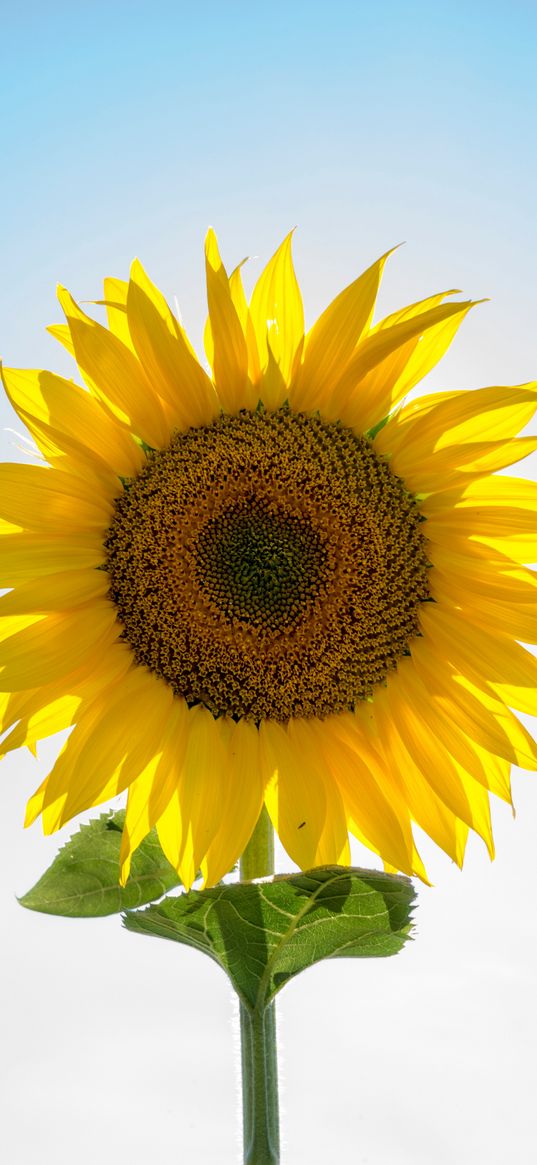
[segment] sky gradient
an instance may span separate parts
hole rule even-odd
[[[125,277],[135,254],[180,312],[199,349],[204,320],[203,239],[209,223],[216,228],[228,268],[249,254],[249,282],[295,223],[295,257],[309,324],[339,289],[396,242],[406,243],[389,261],[380,301],[385,312],[439,290],[456,287],[472,298],[491,297],[464,325],[454,347],[429,379],[429,387],[453,388],[524,382],[536,377],[535,281],[537,160],[535,151],[537,10],[533,3],[304,3],[260,5],[159,3],[27,4],[17,12],[0,0],[3,43],[0,95],[2,131],[0,354],[7,365],[39,367],[73,376],[69,358],[43,329],[61,318],[54,291],[59,280],[81,299],[100,298],[104,275]],[[473,840],[463,875],[425,841],[421,846],[435,889],[419,888],[417,940],[396,960],[328,963],[306,973],[281,995],[283,1165],[322,1165],[336,1156],[359,1165],[522,1165],[531,1158],[534,1123],[535,982],[537,953],[534,900],[537,805],[535,777],[515,775],[516,823],[505,805],[493,806],[498,855],[491,867],[482,844]],[[1,1135],[10,1165],[108,1165],[119,1160],[231,1165],[239,1160],[236,1023],[227,983],[216,967],[194,952],[126,935],[115,919],[73,922],[26,913],[13,900],[35,882],[75,825],[51,839],[21,828],[24,803],[52,763],[58,742],[44,742],[37,763],[26,754],[4,761],[0,890],[10,938],[0,995],[4,1036]],[[0,407],[2,460],[23,458],[10,428],[22,429],[4,401]],[[373,857],[356,847],[355,861],[373,866]]]

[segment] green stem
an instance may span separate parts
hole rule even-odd
[[[271,1004],[264,1010],[249,1011],[241,1002],[240,1014],[243,1110],[244,1165],[278,1165],[280,1159],[279,1151],[278,1088],[277,1074],[275,1004]]]
[[[274,874],[274,831],[267,810],[263,808],[254,831],[245,849],[240,861],[240,874],[241,880],[249,880]]]
[[[244,1155],[244,1165],[279,1165],[279,1117],[275,1004],[250,1010],[241,1000],[240,1012]],[[241,859],[240,868],[241,879],[248,880],[274,873],[274,833],[267,813],[264,808],[257,825]]]

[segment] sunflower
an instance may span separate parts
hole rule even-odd
[[[523,564],[535,560],[536,484],[496,473],[537,448],[537,439],[517,436],[537,408],[537,385],[437,393],[401,403],[443,355],[472,304],[451,300],[451,291],[420,300],[373,325],[373,308],[387,254],[338,295],[307,334],[288,236],[263,271],[247,303],[239,266],[228,279],[212,230],[205,244],[209,314],[204,339],[211,375],[202,368],[182,326],[137,260],[128,281],[105,279],[106,328],[85,313],[63,288],[58,295],[68,323],[50,328],[79,364],[83,387],[46,371],[3,370],[6,393],[37,445],[44,463],[0,466],[2,534],[2,631],[0,708],[4,753],[72,727],[52,770],[28,803],[27,824],[40,815],[49,834],[78,813],[128,790],[120,875],[126,881],[132,853],[153,826],[187,889],[200,871],[206,884],[215,884],[242,854],[265,804],[287,853],[300,867],[349,862],[349,832],[382,857],[388,868],[427,878],[411,832],[415,822],[460,866],[469,829],[478,832],[493,855],[489,792],[511,803],[510,766],[537,768],[536,745],[511,709],[536,713],[537,661],[518,641],[537,643],[536,575]]]

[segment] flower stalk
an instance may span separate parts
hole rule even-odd
[[[243,1121],[244,1165],[279,1165],[279,1111],[276,1024],[275,1003],[250,1008],[241,1000],[240,1006],[241,1060]],[[241,880],[249,880],[274,873],[274,832],[267,812],[264,808],[255,829],[241,859],[240,866]]]

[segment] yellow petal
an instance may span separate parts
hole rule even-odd
[[[226,767],[229,726],[224,720],[215,720],[209,711],[200,704],[189,710],[186,747],[179,784],[179,799],[183,826],[178,868],[185,887],[189,889],[197,875],[201,862],[219,831],[222,802],[227,799],[227,785],[229,778]]]
[[[464,316],[455,316],[432,327],[423,335],[413,336],[399,347],[389,353],[361,379],[355,391],[344,399],[338,396],[342,411],[341,420],[362,432],[376,426],[394,407],[417,381],[424,377],[439,360],[447,349]],[[447,295],[456,293],[446,292],[429,297],[388,316],[371,330],[371,334],[391,328],[396,324],[421,315],[440,304]],[[334,412],[334,401],[331,407]]]
[[[153,827],[166,813],[171,800],[177,792],[188,735],[188,713],[186,703],[181,699],[174,699],[157,748],[144,770],[129,786],[127,806],[120,853],[121,871],[121,881],[124,885],[129,874],[132,855]]]
[[[410,474],[416,482],[420,482],[420,472],[439,472],[443,465],[457,465],[469,462],[477,455],[495,454],[496,445],[491,449],[487,442],[511,439],[529,422],[537,406],[537,392],[533,386],[495,387],[466,392],[456,392],[436,403],[433,395],[413,402],[388,421],[376,438],[376,448],[391,457],[394,471],[409,481]],[[443,459],[439,455],[444,449],[447,453]]]
[[[152,827],[149,811],[149,801],[151,794],[157,785],[157,774],[163,755],[157,751],[149,760],[140,773],[129,786],[125,821],[122,835],[120,851],[120,885],[125,886],[130,872],[132,855],[147,835]]]
[[[371,328],[371,333],[375,333],[382,330],[385,330],[405,320],[411,319],[436,306],[448,297],[456,294],[460,294],[460,290],[456,289],[450,289],[450,290],[432,295],[411,303],[381,319],[378,323]]]
[[[41,814],[42,810],[48,782],[48,775],[36,791],[29,800],[27,804],[24,822],[24,826],[27,827],[34,823],[37,817]]]
[[[37,722],[36,717],[48,708],[64,698],[74,697],[89,702],[93,701],[112,685],[118,685],[132,666],[132,652],[123,642],[115,642],[104,651],[99,643],[85,655],[83,662],[72,671],[35,688],[0,694],[0,731],[5,731],[19,720],[28,727]]]
[[[469,540],[485,543],[519,561],[532,562],[536,560],[537,540],[537,483],[499,475],[472,481],[459,491],[448,491],[427,497],[420,507],[427,517],[427,537],[434,543],[449,543],[455,550],[458,543]]]
[[[107,276],[104,281],[104,303],[106,311],[109,330],[127,347],[134,351],[132,338],[130,333],[127,312],[127,295],[129,285],[127,281]]]
[[[492,506],[458,507],[428,516],[426,536],[433,543],[451,542],[456,538],[472,539],[489,544],[493,547],[499,547],[516,560],[530,563],[537,560],[537,527],[535,514],[532,510],[505,505],[503,508]]]
[[[490,753],[500,756],[511,764],[516,764],[529,769],[537,769],[537,747],[531,737],[504,703],[491,690],[487,695],[462,676],[457,676],[449,669],[431,665],[431,654],[415,651],[412,657],[413,668],[420,677],[429,696],[429,702],[436,711],[452,722],[453,728],[465,733],[472,747],[476,745]],[[505,785],[500,790],[489,784],[490,790],[500,796],[505,795]],[[479,775],[476,779],[484,783]]]
[[[162,294],[150,280],[139,261],[135,260],[132,264],[127,303],[129,327],[140,362],[161,396],[172,407],[175,423],[182,428],[209,424],[219,412],[219,405],[212,383],[198,362],[191,354],[179,322],[173,315]]]
[[[162,735],[171,709],[173,695],[170,688],[138,666],[128,674],[117,688],[108,689],[91,705],[85,709],[50,774],[43,806],[43,826],[46,833],[53,832],[76,814],[109,799],[129,786],[144,770],[161,748]]]
[[[365,431],[380,422],[402,393],[409,390],[410,382],[403,381],[402,370],[397,381],[397,394],[392,384],[387,398],[382,390],[383,378],[379,378],[377,395],[367,399],[362,390],[362,383],[366,375],[409,342],[423,336],[422,343],[429,332],[448,321],[460,321],[475,304],[468,302],[441,304],[420,314],[373,333],[363,339],[343,371],[339,375],[329,402],[328,417],[339,417],[347,424],[351,424]],[[433,366],[445,351],[450,340],[434,331],[431,343],[431,352],[426,362]],[[406,352],[407,364],[412,357],[408,348]],[[419,375],[423,374],[420,366]]]
[[[446,752],[461,770],[484,788],[501,796],[505,797],[505,784],[503,779],[499,787],[495,784],[496,770],[491,753],[514,761],[514,750],[494,719],[488,715],[479,702],[454,684],[441,686],[438,679],[422,681],[414,659],[401,678],[405,700],[416,706],[423,700],[423,719],[425,728],[444,746]],[[480,745],[481,751],[475,750],[475,742]],[[473,789],[472,782],[467,782],[468,788]]]
[[[266,785],[265,804],[282,843],[290,857],[302,868],[308,868],[323,862],[333,862],[338,860],[333,850],[325,851],[331,829],[326,833],[329,812],[341,821],[345,820],[342,802],[336,787],[329,788],[332,808],[328,806],[326,776],[318,759],[310,748],[307,758],[301,756],[298,746],[283,725],[270,721],[262,721],[259,728],[261,762]]]
[[[372,847],[398,869],[409,874],[416,872],[413,868],[413,841],[408,810],[397,790],[383,771],[378,756],[371,748],[364,734],[359,732],[357,721],[350,714],[330,718],[322,723],[313,721],[312,726],[315,737],[315,743],[340,791],[347,812],[352,822]]]
[[[156,826],[160,844],[166,857],[173,867],[179,872],[179,864],[181,859],[183,832],[183,824],[179,788],[176,787],[166,807],[156,823]]]
[[[127,313],[127,303],[128,281],[107,276],[104,280],[104,299],[88,302],[105,307],[109,330],[127,347],[133,352],[135,351],[128,324]],[[54,330],[49,327],[49,331]]]
[[[259,758],[259,740],[258,729],[250,722],[243,720],[231,725],[227,745],[226,767],[223,776],[224,795],[220,802],[220,816],[218,829],[201,862],[201,870],[205,884],[213,885],[231,870],[244,851],[257,822],[263,806],[264,787]]]
[[[514,586],[510,596],[504,601],[484,598],[458,587],[457,582],[453,583],[451,578],[443,579],[435,572],[430,572],[429,583],[433,598],[454,611],[459,608],[463,610],[466,618],[492,632],[498,630],[503,634],[530,644],[537,644],[537,608],[534,595],[531,603],[518,602]]]
[[[405,700],[414,708],[419,707],[421,701],[424,730],[434,736],[449,757],[464,769],[474,780],[488,788],[486,773],[482,762],[473,749],[472,744],[474,722],[466,709],[457,704],[446,694],[430,688],[422,683],[412,663],[410,667],[400,667],[398,681]]]
[[[487,441],[514,437],[530,422],[537,408],[537,382],[517,386],[495,386],[469,391],[455,391],[440,400],[434,393],[413,401],[402,409],[398,415],[398,426],[402,432],[405,426],[409,426],[414,438],[420,439],[430,449],[440,450],[450,445],[470,441]]]
[[[472,554],[473,552],[481,554],[485,560],[498,562],[504,560],[519,569],[528,569],[524,564],[532,560],[523,556],[522,551],[524,547],[518,544],[518,540],[505,538],[495,540],[489,537],[480,540],[473,531],[470,535],[462,530],[451,529],[447,536],[442,537],[442,529],[440,525],[436,530],[427,526],[427,535],[431,544],[429,551],[430,558],[435,562],[438,551],[447,546],[460,559]]]
[[[502,748],[495,749],[495,755],[500,757],[505,763],[504,774],[504,786],[509,794],[509,769],[512,762],[528,770],[534,771],[537,752],[537,743],[500,696],[483,684],[480,689],[464,676],[456,676],[456,685],[463,690],[465,698],[470,694],[478,699],[480,706],[485,708],[493,718],[501,734]],[[478,750],[483,747],[480,741],[474,740],[474,745]],[[503,793],[497,793],[506,800],[510,798]]]
[[[383,697],[374,700],[374,715],[366,709],[360,709],[362,716],[367,715],[376,731],[375,742],[377,750],[381,753],[388,778],[397,785],[413,819],[458,866],[462,866],[468,829],[434,792],[421,769],[416,765],[397,732],[389,702]]]
[[[403,369],[391,388],[390,408],[405,397],[439,362],[444,356],[472,305],[465,307],[430,326],[414,340],[412,351]],[[416,318],[408,314],[407,319]],[[435,306],[432,301],[431,296],[431,307]],[[453,304],[454,309],[460,305]]]
[[[229,277],[229,285],[231,298],[241,325],[245,339],[248,353],[248,373],[253,385],[259,381],[261,374],[261,368],[255,331],[251,316],[242,281],[241,268],[247,260],[243,260],[234,270]],[[214,357],[214,348],[212,344],[212,334],[210,326],[210,318],[207,322],[209,334],[210,356],[207,352],[209,363],[212,368]]]
[[[7,534],[0,537],[0,576],[5,587],[13,587],[23,582],[42,576],[67,571],[72,568],[88,568],[102,566],[103,550],[102,543],[86,534],[65,539],[40,536],[33,533],[21,533]]]
[[[12,635],[2,643],[0,654],[2,669],[0,676],[0,689],[5,690],[23,690],[50,682],[73,671],[85,653],[100,645],[103,651],[118,638],[122,626],[117,622],[113,606],[102,601],[95,604],[90,615],[83,609],[65,613],[54,613],[40,618],[38,622]]]
[[[1,619],[0,624],[0,643],[4,643],[24,629],[34,626],[39,622],[42,616],[34,612],[30,613],[9,615]]]
[[[416,494],[443,493],[456,489],[461,494],[472,480],[487,476],[492,472],[514,464],[537,450],[537,438],[527,437],[502,441],[476,442],[451,446],[428,454],[413,446],[414,455],[412,465],[408,449],[390,454],[390,465],[394,473],[404,478],[407,488]],[[389,443],[390,437],[390,433],[381,441],[384,447]],[[409,433],[409,446],[413,445]]]
[[[396,733],[400,738],[416,766],[423,774],[435,793],[453,813],[479,834],[492,852],[492,837],[490,821],[490,811],[487,793],[462,767],[454,756],[447,751],[444,742],[438,740],[423,723],[422,708],[404,697],[399,675],[386,687]]]
[[[0,468],[0,518],[28,530],[50,535],[88,532],[88,538],[104,536],[113,514],[112,499],[101,495],[80,477],[46,467],[16,463],[1,463]]]
[[[42,708],[31,716],[23,718],[0,744],[0,758],[4,756],[10,751],[23,747],[27,747],[34,752],[36,742],[65,729],[72,725],[76,717],[82,701],[82,696],[67,695],[60,697]]]
[[[210,369],[214,370],[214,345],[212,329],[210,316],[208,315],[205,322],[203,336],[203,342],[206,358]]]
[[[296,758],[301,757],[306,771],[310,773],[318,772],[319,778],[325,781],[326,811],[324,827],[318,844],[316,864],[337,864],[350,865],[350,853],[347,818],[343,796],[337,782],[322,759],[315,734],[312,730],[313,721],[292,718],[288,725],[288,735]]]
[[[497,470],[510,466],[530,455],[537,450],[537,437],[520,437],[505,441],[489,442],[487,450],[481,449],[472,461],[465,464],[464,469],[479,471],[479,475],[486,473],[492,473]]]
[[[386,260],[393,251],[389,251],[339,294],[325,310],[305,338],[303,362],[290,389],[289,397],[292,408],[312,410],[319,407],[324,410],[331,398],[332,394],[363,335],[367,333],[371,322],[377,294]]]
[[[236,413],[242,408],[255,404],[251,386],[248,380],[248,354],[243,331],[231,295],[227,274],[221,260],[214,231],[209,230],[206,240],[206,269],[208,302],[214,348],[213,374],[219,399],[224,410],[229,413]]]
[[[272,351],[270,344],[268,350],[268,362],[261,379],[259,383],[259,392],[265,408],[269,411],[279,409],[287,399],[288,395],[288,386],[274,357]]]
[[[448,661],[459,674],[467,678],[478,687],[490,684],[508,704],[530,714],[537,714],[537,660],[521,646],[500,633],[491,634],[467,620],[462,612],[450,612],[437,603],[427,603],[420,610],[420,626],[425,644],[420,643],[420,650],[427,646],[442,659]]]
[[[16,708],[12,712],[12,706],[13,702],[21,704],[21,693],[0,692],[0,733],[4,732],[15,722],[19,719],[21,713]]]
[[[76,359],[74,347],[69,327],[65,324],[49,325],[46,330],[56,339],[57,339],[72,357]]]
[[[246,339],[246,331],[248,322],[249,310],[248,304],[242,280],[242,267],[247,261],[246,257],[236,266],[229,277],[229,283],[230,295]]]
[[[159,448],[168,442],[169,432],[161,402],[156,387],[151,384],[132,352],[115,335],[83,313],[69,293],[64,288],[59,288],[58,297],[67,317],[75,350],[77,362],[92,392],[107,405],[117,419],[128,426],[149,445]]]
[[[293,231],[284,240],[262,272],[254,288],[250,303],[250,317],[254,327],[261,368],[267,367],[269,348],[287,386],[290,382],[296,354],[304,336],[304,314],[301,294],[293,266],[291,244]]]
[[[43,579],[30,580],[0,598],[0,617],[15,614],[24,614],[33,612],[62,611],[87,604],[92,604],[94,600],[106,597],[109,587],[109,580],[106,572],[90,569],[73,570],[50,575],[44,584]]]
[[[537,574],[526,567],[518,564],[506,556],[494,555],[478,543],[466,542],[464,553],[445,545],[436,545],[434,552],[434,569],[429,576],[432,585],[436,586],[439,581],[444,589],[448,586],[451,594],[461,595],[461,605],[470,601],[471,594],[474,601],[485,596],[494,600],[516,604],[534,603],[537,598]]]
[[[112,472],[113,477],[133,475],[140,469],[143,459],[143,453],[130,434],[108,416],[98,402],[91,395],[72,382],[44,371],[5,369],[1,370],[3,382],[10,401],[47,458],[52,459],[56,453],[68,456],[70,470],[89,466],[93,472]]]
[[[469,483],[458,491],[450,491],[435,498],[428,498],[421,508],[427,516],[434,514],[449,516],[453,508],[461,509],[491,507],[503,508],[509,506],[534,513],[537,512],[537,482],[515,477],[493,475],[478,481]]]

